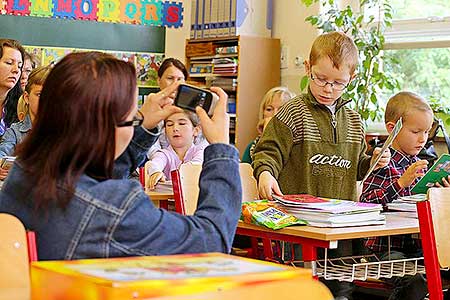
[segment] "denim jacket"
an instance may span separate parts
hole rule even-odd
[[[114,179],[99,181],[86,175],[82,176],[77,183],[75,194],[65,209],[52,205],[45,211],[37,211],[33,205],[33,179],[28,177],[17,159],[0,193],[0,211],[17,216],[24,224],[26,228],[36,232],[39,259],[44,260],[151,255],[161,255],[182,253],[219,252],[229,252],[240,215],[242,191],[240,182],[238,153],[234,147],[223,144],[213,144],[206,149],[200,183],[200,190],[197,210],[193,216],[184,216],[156,208],[137,181],[124,179]],[[125,153],[116,162],[117,174],[122,175],[133,168],[133,163],[139,163],[139,158],[143,151],[143,157],[157,137],[141,130],[136,130],[132,142]],[[143,137],[147,138],[145,143]]]
[[[27,114],[24,120],[20,122],[13,123],[10,128],[6,129],[6,130],[1,140],[0,145],[0,157],[9,156],[13,156],[16,145],[22,142],[26,135],[30,130],[32,126],[31,119],[29,115]]]

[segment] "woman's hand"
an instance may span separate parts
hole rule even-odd
[[[164,120],[171,115],[178,112],[182,112],[182,109],[172,105],[174,100],[169,96],[173,93],[178,89],[179,82],[175,82],[159,92],[154,94],[149,94],[143,104],[140,110],[144,116],[143,126],[148,129],[152,129],[156,127],[160,122]]]
[[[163,182],[167,180],[166,179],[163,172],[156,172],[152,174],[151,174],[148,180],[148,187],[150,190],[154,190],[156,186],[159,181]]]
[[[212,117],[210,118],[202,107],[198,106],[196,107],[196,111],[200,119],[201,129],[202,127],[202,132],[205,137],[210,144],[215,143],[229,143],[229,116],[227,113],[227,101],[228,95],[220,88],[216,87],[212,87],[211,91],[215,93],[219,96],[219,100],[216,104]]]
[[[0,180],[2,180],[6,179],[7,176],[9,172],[9,169],[6,169],[0,168]]]

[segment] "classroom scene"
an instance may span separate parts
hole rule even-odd
[[[144,1],[124,0],[3,0],[0,5],[0,300],[109,300],[164,299],[403,300],[450,300],[450,76],[450,3],[446,0],[156,0]]]

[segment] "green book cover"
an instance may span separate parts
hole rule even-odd
[[[434,186],[436,182],[442,183],[442,178],[450,175],[450,154],[442,154],[439,158],[428,171],[411,190],[413,194],[426,194],[428,189],[429,188]]]

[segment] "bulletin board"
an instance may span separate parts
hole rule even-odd
[[[18,16],[2,15],[0,18],[0,37],[5,38],[10,38],[18,40],[25,45],[79,48],[119,51],[164,53],[165,45],[165,28],[163,27],[127,24],[107,23],[77,20],[44,18],[24,16]]]

